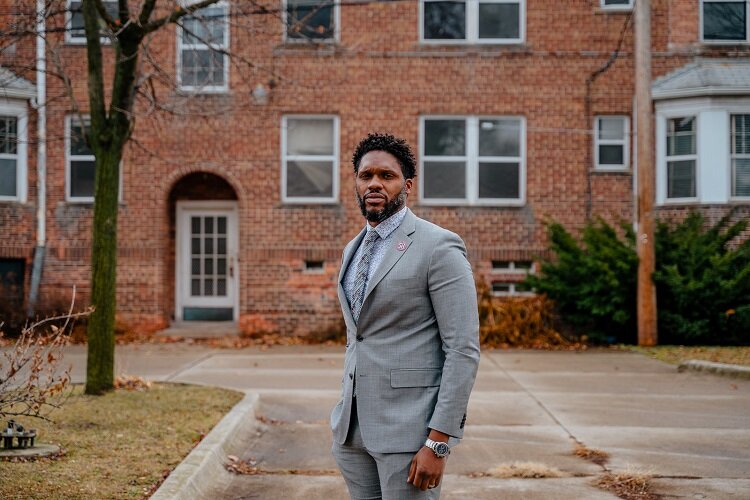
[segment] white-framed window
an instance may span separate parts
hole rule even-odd
[[[499,281],[493,281],[491,284],[491,294],[496,297],[523,296],[532,296],[535,294],[528,286],[521,282]]]
[[[743,43],[748,42],[748,0],[700,0],[700,23],[701,41],[708,43]]]
[[[609,116],[596,116],[594,126],[594,167],[598,170],[626,170],[629,166],[629,144],[630,140],[629,123],[629,118],[626,116],[607,115]]]
[[[288,42],[329,42],[336,41],[339,35],[340,13],[340,3],[334,0],[284,0],[284,40]]]
[[[282,201],[286,203],[334,203],[338,201],[339,179],[339,120],[337,116],[325,115],[287,115],[282,118],[281,134],[282,166],[281,178]]]
[[[731,194],[733,198],[737,198],[750,199],[750,114],[731,114],[731,149],[730,154],[731,158],[732,170],[731,176],[732,188]]]
[[[634,0],[600,0],[600,5],[603,10],[622,11],[632,10]]]
[[[667,183],[667,199],[693,199],[697,197],[697,121],[695,116],[672,117],[667,120],[666,149]]]
[[[325,268],[324,267],[324,260],[305,260],[304,262],[303,271],[307,273],[314,274],[320,274],[324,273]]]
[[[86,44],[84,24],[84,19],[82,11],[82,0],[67,0],[65,41],[70,44]],[[111,17],[115,18],[119,18],[118,5],[118,0],[103,0],[104,8]],[[101,40],[102,43],[109,43],[110,39],[103,33]]]
[[[177,30],[177,69],[178,85],[180,89],[195,92],[227,92],[229,85],[229,58],[228,54],[230,41],[229,4],[225,1],[221,1],[208,7],[201,9],[182,19]]]
[[[12,201],[25,202],[27,190],[27,155],[28,133],[27,128],[28,124],[26,103],[21,101],[0,100],[0,201]]]
[[[512,44],[522,43],[525,38],[525,0],[420,0],[420,41],[430,43],[467,43]]]
[[[66,151],[66,197],[67,201],[84,202],[94,202],[95,164],[95,157],[87,142],[87,137],[90,130],[90,117],[66,116],[66,123],[65,145]]]
[[[511,116],[489,117],[424,116],[420,120],[420,163],[419,190],[423,204],[438,205],[522,205],[525,201],[525,121],[523,117]]]
[[[492,271],[497,273],[512,274],[533,274],[534,272],[533,262],[525,260],[492,260],[491,263]]]

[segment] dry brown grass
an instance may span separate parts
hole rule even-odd
[[[586,447],[585,445],[578,443],[575,447],[573,452],[575,456],[594,463],[598,465],[604,465],[608,462],[609,454],[605,451]]]
[[[750,366],[750,346],[738,347],[702,346],[659,346],[651,347],[621,346],[627,349],[639,352],[653,358],[672,364],[678,364],[693,359],[706,361]]]
[[[39,433],[39,442],[59,444],[66,453],[54,460],[38,460],[34,462],[0,463],[0,498],[47,500],[56,499],[128,499],[148,497],[163,479],[243,395],[237,392],[214,388],[168,384],[155,384],[147,391],[117,390],[98,397],[83,395],[81,386],[75,386],[75,392],[62,408],[50,415],[56,422],[32,422]]]
[[[615,473],[609,472],[599,477],[594,484],[599,488],[614,494],[625,500],[656,500],[659,498],[656,494],[652,492],[651,479],[651,475],[643,473],[626,471],[621,473]]]
[[[515,462],[508,464],[502,464],[492,468],[485,472],[469,474],[475,478],[484,477],[503,478],[501,479],[514,478],[536,479],[539,478],[561,478],[570,476],[571,475],[558,469],[541,463],[533,462]]]

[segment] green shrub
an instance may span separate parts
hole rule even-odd
[[[541,273],[537,275],[529,275],[526,282],[539,293],[543,293],[555,301],[557,310],[563,321],[595,342],[622,342],[629,343],[635,341],[636,319],[637,256],[635,249],[635,237],[631,227],[622,224],[623,237],[619,237],[615,229],[600,219],[586,225],[583,230],[580,244],[561,224],[553,222],[547,225],[553,257],[542,262]]]
[[[680,224],[672,225],[662,222],[658,223],[656,233],[656,251],[657,267],[654,278],[657,288],[659,343],[700,344],[746,344],[750,342],[750,238],[739,244],[731,244],[747,228],[747,220],[730,224],[731,213],[713,226],[706,228],[704,218],[698,213],[692,213]]]

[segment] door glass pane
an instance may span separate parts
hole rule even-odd
[[[311,119],[301,119],[289,118],[286,120],[287,130],[287,155],[334,155],[334,122],[331,118]]]
[[[204,233],[208,235],[213,233],[213,224],[214,220],[213,217],[205,217],[204,222]]]
[[[620,145],[599,145],[599,165],[624,165],[624,148]]]
[[[294,197],[329,198],[333,196],[333,163],[329,161],[287,161],[287,196]]]
[[[200,238],[192,238],[191,241],[191,253],[194,255],[198,255],[201,253],[200,244]]]
[[[17,196],[17,176],[16,161],[12,159],[0,159],[0,196]]]
[[[681,161],[672,161],[668,162],[668,198],[690,198],[696,196],[695,183],[695,160],[685,160]]]
[[[213,244],[214,242],[213,237],[208,237],[204,238],[204,253],[207,254],[212,254],[214,250],[213,249]]]
[[[70,193],[71,197],[94,197],[95,161],[70,161],[70,176],[71,180]]]
[[[487,38],[492,39],[516,39],[520,38],[520,28],[519,3],[479,3],[479,38],[483,39]]]
[[[733,187],[733,196],[744,197],[750,197],[750,159],[746,158],[744,159],[735,159],[733,167],[734,172]]]
[[[703,35],[705,40],[737,40],[741,41],[746,39],[746,2],[742,1],[736,2],[703,2]]]
[[[225,296],[227,295],[226,290],[226,279],[221,278],[217,280],[217,296]]]
[[[508,156],[515,157],[520,156],[520,120],[514,119],[500,119],[496,120],[480,120],[479,125],[479,156]]]
[[[519,198],[519,163],[511,163],[479,162],[479,198],[491,198],[514,199]]]
[[[191,282],[191,295],[194,296],[199,296],[201,295],[200,290],[200,279],[192,279]]]
[[[218,226],[217,230],[218,234],[226,234],[226,226],[227,218],[225,217],[219,217],[217,218]]]
[[[215,252],[219,255],[224,255],[227,253],[226,250],[226,238],[218,238],[217,243],[217,252]]]
[[[213,258],[205,258],[204,261],[204,274],[208,275],[212,275],[214,271],[213,270]]]
[[[466,148],[465,143],[465,120],[449,120],[431,119],[425,121],[425,155],[434,156],[461,156],[465,155]]]
[[[191,273],[193,276],[200,275],[201,273],[200,263],[200,259],[198,258],[192,258],[191,261]]]
[[[200,220],[202,220],[198,217],[191,217],[191,233],[194,234],[200,234]]]
[[[432,1],[424,3],[424,39],[443,39],[448,40],[453,39],[458,40],[466,38],[466,3],[461,1],[456,2],[448,1]]]
[[[226,259],[224,258],[221,258],[217,259],[217,274],[220,275],[225,275],[226,273]]]
[[[206,278],[203,283],[204,285],[204,296],[212,296],[214,295],[213,286],[213,279],[211,278]]]
[[[437,198],[462,199],[466,198],[466,162],[424,162],[424,198]]]

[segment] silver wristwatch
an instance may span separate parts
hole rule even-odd
[[[425,443],[425,446],[431,449],[435,454],[439,458],[444,458],[450,454],[450,448],[446,442],[440,442],[434,441],[428,438]]]

